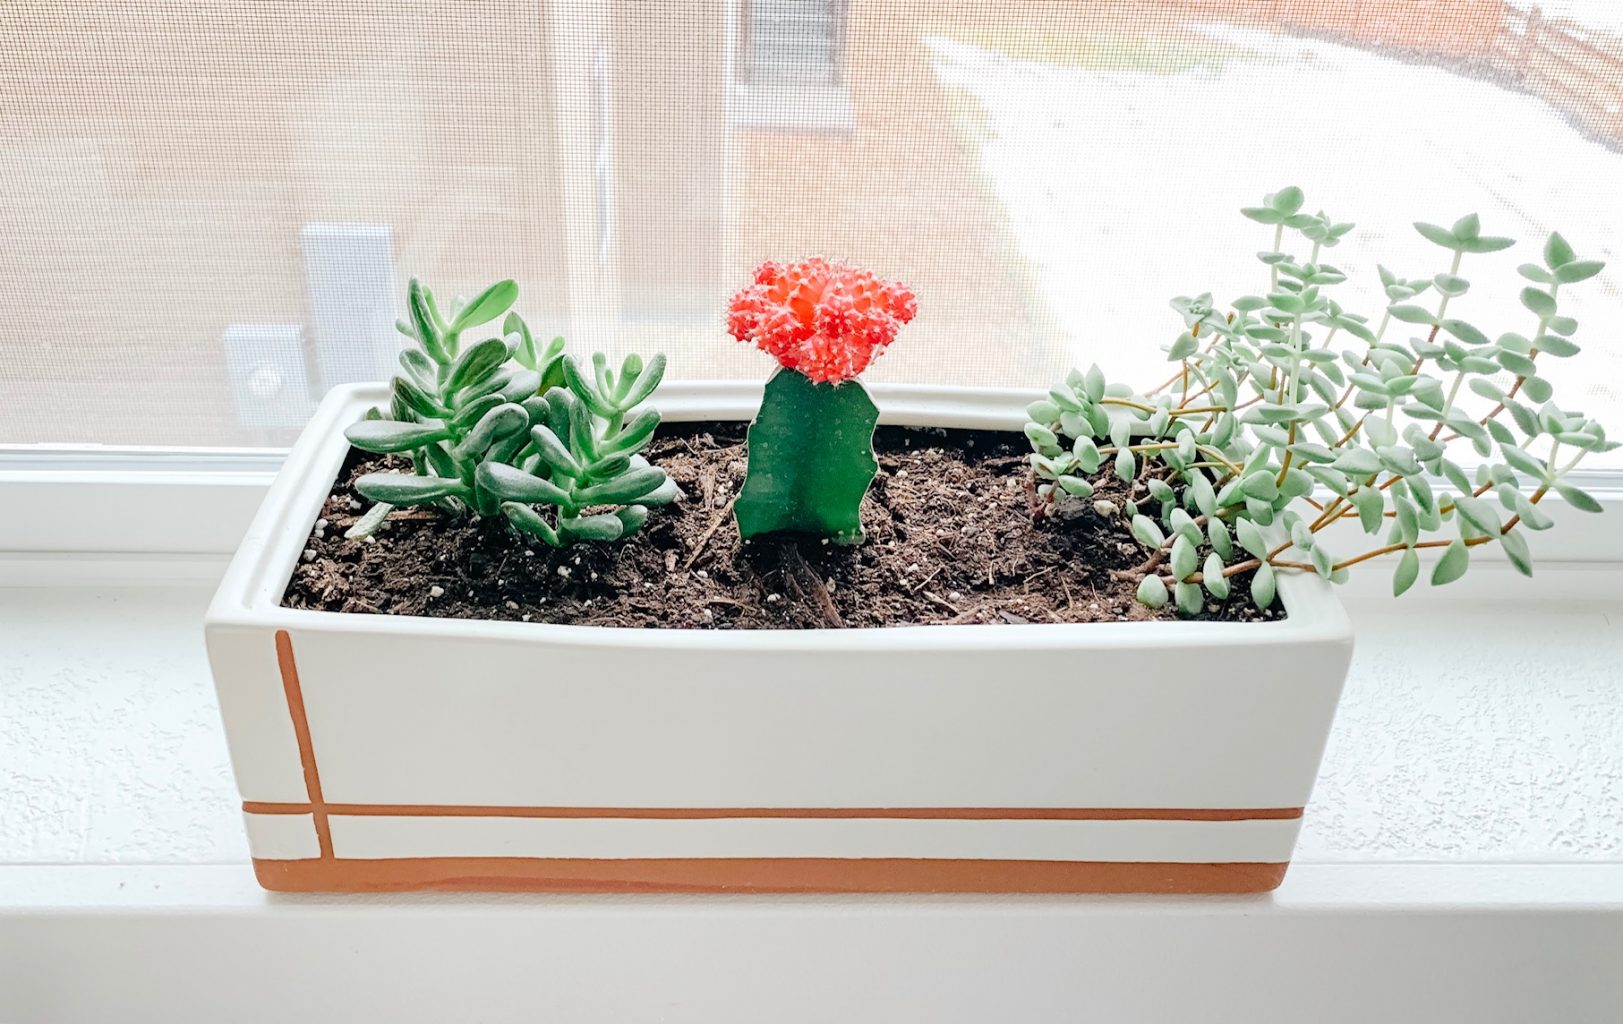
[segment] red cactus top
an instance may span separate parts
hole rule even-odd
[[[815,258],[787,265],[768,260],[756,269],[754,283],[735,294],[729,306],[728,331],[737,340],[752,343],[775,357],[781,365],[818,382],[841,382],[857,376],[893,341],[899,328],[913,319],[917,311],[917,299],[906,285],[883,281],[870,272]]]

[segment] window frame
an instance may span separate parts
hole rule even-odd
[[[193,583],[215,579],[238,546],[287,453],[283,448],[195,448],[76,445],[0,445],[0,585],[57,585],[67,581],[98,583]],[[1473,555],[1471,596],[1511,600],[1570,600],[1579,596],[1613,596],[1623,584],[1623,525],[1623,471],[1578,469],[1569,478],[1603,504],[1602,514],[1581,513],[1552,493],[1540,504],[1556,523],[1551,530],[1527,533],[1536,575],[1531,581],[1514,572],[1496,545]],[[1360,595],[1389,594],[1390,569],[1352,573],[1347,592]],[[1325,540],[1332,550],[1349,551],[1366,542],[1356,523],[1348,520],[1327,531]],[[1421,551],[1423,565],[1436,561],[1438,550]],[[1434,592],[1444,600],[1452,594],[1445,589]]]

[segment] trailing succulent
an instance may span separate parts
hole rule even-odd
[[[1406,592],[1421,574],[1420,549],[1443,549],[1429,576],[1433,586],[1452,582],[1466,573],[1472,548],[1498,542],[1515,569],[1531,575],[1528,545],[1519,527],[1542,531],[1553,524],[1538,504],[1552,490],[1575,508],[1596,513],[1600,504],[1566,479],[1586,455],[1618,447],[1595,420],[1556,405],[1538,360],[1575,356],[1577,322],[1560,311],[1561,291],[1600,273],[1603,263],[1579,258],[1559,233],[1549,236],[1539,262],[1520,265],[1527,325],[1493,337],[1449,310],[1472,286],[1461,273],[1465,258],[1509,248],[1513,239],[1484,235],[1474,214],[1447,227],[1417,222],[1415,230],[1447,252],[1447,270],[1430,277],[1407,279],[1378,267],[1387,302],[1377,322],[1342,307],[1331,294],[1347,275],[1322,259],[1354,226],[1304,212],[1302,191],[1286,187],[1242,214],[1273,229],[1273,246],[1257,256],[1268,269],[1267,293],[1239,297],[1223,313],[1208,294],[1171,300],[1185,326],[1167,350],[1179,371],[1146,394],[1107,380],[1097,366],[1071,375],[1027,411],[1041,515],[1068,497],[1088,499],[1094,491],[1090,478],[1106,467],[1131,488],[1124,504],[1097,500],[1096,513],[1124,517],[1147,556],[1137,569],[1139,601],[1193,615],[1210,599],[1228,599],[1234,577],[1251,572],[1249,596],[1260,609],[1274,603],[1278,568],[1308,571],[1340,583],[1351,566],[1380,556],[1395,555],[1394,594]],[[1352,555],[1333,554],[1324,531],[1346,519],[1381,539]],[[1286,252],[1286,231],[1307,253]],[[1471,470],[1458,457],[1461,448],[1472,449]]]
[[[345,431],[353,446],[373,453],[409,453],[414,473],[368,473],[356,480],[356,490],[377,503],[346,535],[355,538],[375,532],[395,506],[429,504],[460,514],[503,515],[517,529],[560,547],[578,540],[612,540],[635,531],[646,520],[648,506],[666,503],[678,496],[676,485],[639,455],[653,437],[660,414],[647,409],[626,420],[632,409],[648,398],[663,375],[664,357],[657,356],[646,366],[635,354],[626,359],[617,378],[600,353],[594,357],[594,379],[588,380],[563,350],[561,337],[539,351],[524,320],[509,310],[518,293],[513,281],[500,281],[466,304],[459,302],[443,317],[430,291],[413,279],[407,296],[411,319],[396,326],[418,346],[401,352],[402,373],[392,380],[391,418],[370,417]],[[462,332],[494,320],[506,312],[502,336],[462,346]],[[530,505],[551,506],[551,520]]]

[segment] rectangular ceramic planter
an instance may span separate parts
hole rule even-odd
[[[296,891],[457,890],[706,891],[1247,892],[1273,889],[1284,875],[1351,656],[1350,626],[1337,600],[1316,577],[1281,576],[1287,619],[1259,624],[1180,622],[737,632],[605,628],[316,612],[281,607],[282,592],[348,448],[341,429],[387,398],[382,387],[348,387],[330,393],[292,452],[227,573],[207,616],[207,642],[259,880],[269,889]],[[1019,430],[1029,393],[975,389],[874,387],[884,423]],[[749,418],[759,385],[667,385],[656,398],[668,421]]]

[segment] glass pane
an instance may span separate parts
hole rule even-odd
[[[824,253],[910,283],[922,314],[870,374],[873,380],[1045,386],[1075,362],[1100,361],[1113,377],[1153,384],[1179,322],[1167,299],[1212,290],[1220,301],[1262,288],[1270,233],[1235,212],[1287,182],[1357,229],[1335,253],[1359,311],[1380,317],[1376,261],[1414,278],[1446,270],[1447,257],[1408,226],[1479,212],[1486,230],[1524,239],[1517,249],[1466,264],[1476,287],[1452,309],[1490,333],[1532,330],[1513,270],[1557,227],[1583,255],[1618,263],[1563,302],[1585,324],[1586,352],[1548,364],[1560,401],[1618,423],[1623,353],[1605,334],[1623,315],[1623,7],[1606,0],[1527,5],[1494,0],[1028,3],[1011,0],[707,0],[310,3],[13,0],[0,7],[0,278],[0,441],[210,445],[285,444],[329,385],[390,374],[405,280],[416,274],[443,293],[470,293],[504,275],[520,282],[519,308],[539,331],[567,336],[574,351],[667,351],[673,378],[764,377],[769,359],[725,336],[723,306],[757,261]]]

